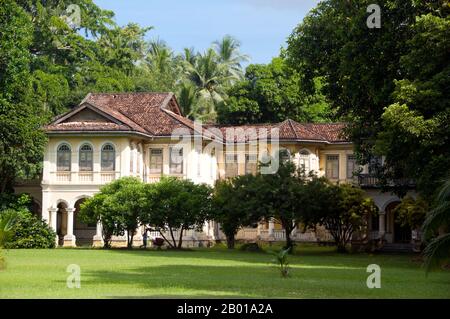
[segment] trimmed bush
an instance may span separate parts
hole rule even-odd
[[[54,248],[56,243],[55,242],[56,233],[43,221],[39,219],[26,210],[17,211],[17,218],[11,230],[12,235],[9,241],[5,244],[5,248],[15,249],[16,248]]]

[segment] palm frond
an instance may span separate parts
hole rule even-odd
[[[424,265],[427,273],[433,268],[438,266],[441,262],[447,260],[450,255],[450,233],[448,233],[433,239],[426,247],[423,253],[425,258]]]

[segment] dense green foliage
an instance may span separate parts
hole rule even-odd
[[[40,163],[46,138],[39,128],[46,120],[34,106],[31,91],[31,78],[29,66],[31,57],[29,51],[29,47],[32,42],[32,26],[30,18],[14,1],[4,0],[0,9],[0,133],[0,194],[9,191],[13,180],[17,177],[25,178],[34,176],[40,170]]]
[[[424,237],[428,244],[424,250],[424,254],[426,258],[425,263],[427,271],[433,267],[441,264],[448,263],[450,258],[450,179],[447,179],[442,185],[439,191],[436,202],[432,210],[427,216],[423,225],[423,229]]]
[[[147,199],[146,196],[145,184],[137,178],[131,177],[123,177],[106,185],[101,188],[99,193],[95,194],[92,198],[87,199],[80,207],[80,218],[87,223],[92,223],[101,222],[104,233],[104,244],[105,248],[110,247],[111,235],[122,235],[127,234],[127,247],[131,249],[136,229],[140,223],[140,215],[145,207]]]
[[[344,184],[340,185],[330,185],[322,190],[317,189],[318,192],[322,191],[321,208],[316,212],[316,216],[318,223],[324,226],[330,233],[335,241],[338,251],[343,252],[347,250],[347,246],[353,239],[364,239],[368,232],[368,223],[369,217],[378,214],[378,209],[371,198],[367,196],[364,191],[349,184]],[[312,201],[315,201],[317,194],[312,196]]]
[[[323,225],[330,233],[335,241],[338,251],[345,252],[347,246],[354,237],[367,235],[369,217],[377,214],[378,210],[373,201],[361,189],[348,184],[335,185],[331,183],[324,177],[319,178],[313,174],[306,176],[303,171],[298,169],[292,161],[280,161],[278,170],[272,174],[263,174],[239,176],[227,181],[221,181],[216,184],[213,202],[214,211],[213,218],[221,223],[222,229],[226,235],[229,248],[234,247],[234,236],[240,227],[259,221],[273,219],[281,224],[285,232],[286,239],[285,248],[291,248],[293,244],[291,237],[293,230],[301,224],[306,228],[314,228],[319,225]]]
[[[56,244],[55,237],[56,239],[56,234],[53,230],[47,223],[26,210],[15,212],[17,211],[6,211],[0,213],[1,215],[14,212],[16,216],[11,228],[11,239],[6,243],[5,247],[10,249],[15,248],[33,248],[37,249],[48,248],[54,248]]]
[[[235,236],[241,227],[249,226],[259,221],[259,216],[255,215],[252,209],[252,203],[255,199],[254,189],[250,186],[254,184],[255,176],[249,174],[235,177],[236,178],[217,181],[214,188],[212,203],[212,214],[211,218],[220,225],[220,228],[226,236],[227,243],[227,247],[232,250],[235,246]]]
[[[396,221],[398,222],[403,226],[407,225],[412,229],[417,229],[421,227],[429,210],[428,203],[420,197],[415,199],[410,196],[405,196],[402,200],[400,204],[396,206],[393,212],[396,217]]]
[[[449,69],[450,24],[448,2],[444,0],[432,2],[422,1],[380,1],[381,15],[381,28],[369,29],[365,23],[369,14],[366,10],[371,1],[363,0],[348,2],[337,0],[327,0],[319,3],[289,37],[287,55],[291,65],[300,72],[303,87],[314,91],[314,79],[319,76],[324,80],[321,91],[329,100],[332,108],[347,119],[350,125],[349,130],[362,164],[367,163],[373,155],[385,155],[384,166],[380,172],[385,188],[395,181],[395,191],[401,195],[405,194],[406,179],[412,178],[416,180],[419,189],[427,199],[436,194],[439,178],[450,168],[449,118],[450,110],[448,90],[450,86]]]
[[[198,185],[188,180],[183,180],[172,177],[167,178],[163,178],[158,183],[146,185],[148,190],[147,196],[147,205],[141,213],[141,223],[148,224],[157,229],[170,247],[180,249],[182,246],[184,230],[195,229],[200,230],[211,215],[211,188],[203,184]],[[170,238],[165,237],[163,232],[169,232]],[[179,236],[175,236],[175,230]]]
[[[302,122],[308,122],[329,121],[332,117],[324,97],[319,93],[312,95],[307,95],[301,87],[299,82],[300,78],[299,73],[287,65],[285,61],[282,57],[276,57],[269,64],[265,65],[253,64],[248,66],[246,70],[244,79],[236,83],[228,90],[229,98],[226,103],[219,109],[218,118],[219,122],[227,124],[268,123],[281,122],[288,118]],[[320,85],[319,79],[316,79],[316,85]]]
[[[55,243],[56,234],[47,223],[31,213],[29,210],[30,198],[28,195],[19,195],[3,194],[0,198],[0,247],[11,248],[55,248]]]
[[[197,185],[188,180],[182,180],[175,178],[162,178],[160,182],[152,184],[146,184],[133,177],[123,177],[102,187],[99,193],[88,199],[81,205],[80,218],[87,223],[102,222],[104,247],[108,249],[111,245],[111,239],[112,235],[121,236],[127,233],[127,247],[131,249],[136,229],[141,225],[146,225],[158,230],[169,246],[173,248],[181,248],[184,231],[191,229],[200,229],[211,216],[211,189],[205,185]],[[165,237],[164,232],[170,233],[170,238]],[[178,238],[173,234],[178,231]]]

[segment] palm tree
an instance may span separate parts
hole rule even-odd
[[[227,66],[221,63],[215,51],[211,47],[203,54],[196,54],[195,57],[185,51],[185,59],[183,62],[186,79],[196,87],[197,104],[191,107],[192,116],[198,119],[206,121],[213,121],[216,116],[216,109],[218,104],[222,103],[225,97],[225,84],[234,77],[227,72]]]
[[[438,194],[435,207],[429,214],[426,219],[423,226],[424,239],[431,239],[426,247],[424,251],[425,261],[425,265],[427,272],[434,266],[438,264],[442,261],[450,257],[450,233],[448,232],[450,224],[450,176],[443,184]],[[436,238],[433,236],[437,233],[439,233]],[[443,232],[447,230],[447,234]]]
[[[155,68],[161,73],[170,72],[173,65],[174,56],[173,52],[167,45],[164,41],[158,39],[150,42],[149,45],[148,54],[146,59],[149,64]]]
[[[179,104],[184,115],[185,116],[189,118],[194,119],[193,108],[196,103],[197,98],[196,94],[196,90],[195,86],[191,83],[186,81],[187,82],[182,82],[179,87],[177,98]]]
[[[249,60],[249,55],[241,54],[239,49],[241,44],[238,40],[233,37],[229,35],[225,35],[222,39],[214,42],[213,46],[216,52],[220,59],[220,62],[228,66],[228,72],[233,75],[233,78],[237,78],[239,79],[243,77],[243,71],[241,63]]]

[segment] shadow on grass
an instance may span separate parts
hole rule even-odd
[[[308,289],[310,294],[315,295],[323,293],[328,285],[333,286],[333,294],[355,294],[362,293],[367,289],[365,285],[365,271],[361,270],[361,276],[355,274],[353,269],[325,269],[321,267],[293,269],[291,278],[282,278],[278,270],[274,265],[229,267],[223,266],[190,265],[163,265],[144,267],[138,267],[126,270],[108,271],[90,271],[85,273],[82,282],[83,287],[92,286],[111,285],[115,291],[120,291],[122,286],[127,288],[131,285],[137,289],[143,289],[149,292],[148,298],[184,297],[195,298],[207,297],[212,298],[266,298],[289,297],[296,298],[305,297],[305,289]],[[343,284],[349,274],[353,277],[352,281],[347,280],[347,287]],[[122,296],[108,296],[108,298],[122,298]],[[342,284],[335,285],[336,280],[342,281]],[[143,298],[139,296],[130,296],[134,298]],[[352,292],[347,291],[350,286]]]

